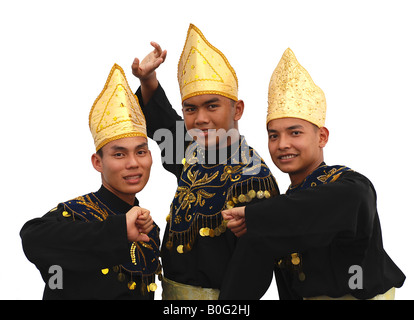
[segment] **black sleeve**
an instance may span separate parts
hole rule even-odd
[[[294,252],[303,252],[311,248],[329,245],[332,240],[341,241],[348,241],[358,237],[362,239],[368,239],[372,231],[373,221],[376,215],[376,196],[372,184],[363,176],[354,172],[348,172],[335,182],[306,189],[290,195],[281,195],[247,206],[245,210],[246,218],[247,233],[239,239],[223,284],[220,299],[259,299],[266,291],[271,283],[275,263],[275,259]]]
[[[63,210],[63,206],[51,211],[42,217],[31,220],[26,223],[21,230],[20,234],[24,251],[28,259],[40,269],[48,268],[53,265],[57,265],[69,270],[93,270],[123,263],[130,260],[127,236],[125,215],[108,216],[106,220],[89,222],[77,220],[72,216],[66,217],[62,216]]]
[[[372,231],[372,227],[376,212],[376,196],[374,188],[368,179],[356,172],[346,172],[341,178],[334,182],[317,186],[296,192],[290,195],[281,195],[253,205],[246,208],[246,215],[247,237],[253,242],[259,242],[265,245],[271,254],[275,257],[283,256],[292,252],[300,252],[308,250],[309,248],[327,246],[333,238],[348,239],[358,237],[369,237]]]
[[[163,128],[171,130],[175,132],[176,121],[184,121],[177,113],[170,103],[163,89],[160,84],[157,89],[151,98],[145,106],[143,103],[141,91],[141,87],[140,86],[136,92],[136,96],[137,96],[146,120],[147,126],[147,133],[149,138],[153,139],[154,133],[157,130]]]
[[[174,174],[178,180],[183,168],[182,161],[186,147],[189,143],[191,139],[187,134],[183,120],[177,113],[170,103],[160,83],[154,94],[146,105],[143,105],[141,90],[139,87],[136,93],[146,120],[147,130],[148,137],[157,142],[162,152],[163,165],[165,169]]]

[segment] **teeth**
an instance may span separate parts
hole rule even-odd
[[[136,179],[140,177],[138,176],[132,176],[128,177],[125,177],[126,180]]]
[[[293,158],[296,156],[294,155],[285,155],[287,156],[282,156],[281,158],[282,160],[287,159]]]

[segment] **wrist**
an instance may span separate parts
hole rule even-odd
[[[144,78],[140,78],[140,83],[142,88],[143,87],[144,89],[155,90],[158,86],[158,82],[155,71],[149,76]]]
[[[148,78],[144,80],[141,80],[141,93],[142,99],[144,106],[147,104],[157,89],[158,89],[159,83],[155,75],[154,77]]]

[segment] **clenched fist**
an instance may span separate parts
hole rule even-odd
[[[132,207],[126,214],[127,236],[129,242],[140,241],[148,242],[150,240],[147,234],[151,231],[154,226],[154,224],[149,210],[136,206]]]

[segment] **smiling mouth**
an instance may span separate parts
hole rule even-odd
[[[277,157],[281,160],[286,160],[294,158],[298,156],[299,155],[290,154],[289,155],[285,155]]]
[[[140,179],[142,175],[135,175],[133,176],[129,176],[123,178],[127,181],[135,181]]]
[[[191,128],[192,132],[189,132],[192,137],[197,139],[201,139],[200,142],[204,141],[215,136],[216,131],[213,129],[200,129],[196,128],[198,129],[192,129]]]
[[[196,129],[197,134],[202,135],[208,135],[209,132],[212,133],[214,129]]]
[[[209,132],[207,131],[209,130],[201,130],[197,133],[202,136],[207,136]]]

